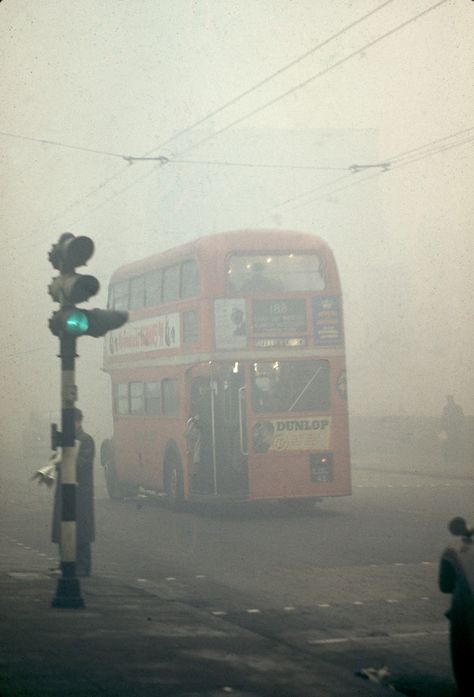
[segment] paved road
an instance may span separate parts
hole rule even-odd
[[[449,664],[447,623],[443,615],[449,601],[437,589],[437,563],[442,546],[449,541],[445,523],[454,515],[471,511],[474,480],[455,480],[355,470],[353,497],[325,502],[308,515],[280,506],[256,506],[250,509],[199,508],[177,514],[149,501],[112,502],[103,497],[103,487],[98,487],[97,514],[98,539],[93,550],[97,574],[123,576],[147,591],[172,594],[212,614],[298,649],[301,653],[318,656],[355,672],[364,668],[386,666],[397,690],[416,697],[453,697],[456,693]],[[2,513],[3,522],[16,531],[17,541],[55,559],[55,548],[48,544],[51,493],[28,489],[28,515],[17,507],[18,488],[12,486],[12,494]]]

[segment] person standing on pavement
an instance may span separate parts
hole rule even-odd
[[[75,429],[75,438],[80,443],[76,466],[76,478],[77,482],[76,493],[76,576],[91,576],[91,544],[95,538],[94,506],[93,467],[95,452],[95,443],[90,435],[82,429],[83,414],[77,407],[74,411]],[[61,490],[60,469],[58,466],[58,475],[54,501],[52,541],[59,544],[60,540],[61,510]]]
[[[455,402],[453,395],[447,395],[446,398],[447,401],[443,409],[441,420],[441,426],[445,435],[444,442],[444,455],[447,465],[451,460],[459,462],[462,456],[464,429],[464,413],[462,407]]]

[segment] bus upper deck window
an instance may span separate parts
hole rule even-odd
[[[112,286],[111,300],[114,309],[119,310],[128,310],[129,300],[129,285],[128,281],[124,281],[116,283]]]
[[[325,282],[322,263],[319,255],[312,253],[283,253],[279,252],[264,254],[235,254],[230,257],[227,272],[227,279],[228,289],[232,292],[290,292],[324,290]]]
[[[151,307],[158,306],[161,302],[162,274],[160,270],[155,270],[145,275],[145,307]]]
[[[145,297],[145,280],[143,276],[139,276],[131,279],[130,286],[130,293],[129,310],[136,310],[144,307]]]
[[[199,293],[200,290],[199,273],[197,264],[195,260],[190,260],[182,263],[181,274],[181,298],[185,299],[186,298],[196,297]]]
[[[177,264],[164,269],[163,274],[163,295],[162,297],[163,303],[176,301],[179,296],[179,272],[180,268],[178,264]]]

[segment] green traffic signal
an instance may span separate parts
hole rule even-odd
[[[75,267],[85,265],[94,252],[94,242],[88,237],[82,236],[76,237],[70,233],[63,233],[57,243],[53,245],[49,253],[49,259],[54,268],[60,272],[50,283],[48,290],[54,301],[60,303],[60,309],[54,313],[49,320],[50,331],[56,336],[63,338],[67,336],[76,337],[86,335],[97,338],[103,336],[108,332],[122,326],[128,319],[128,313],[116,310],[104,310],[96,308],[91,310],[84,310],[77,308],[75,304],[86,302],[99,291],[99,281],[94,276],[75,273]]]
[[[128,313],[123,311],[94,309],[90,310],[82,310],[75,307],[63,308],[53,313],[49,321],[49,327],[51,332],[56,336],[60,336],[69,335],[74,337],[85,336],[91,336],[96,338],[104,336],[107,332],[121,327],[128,319]]]
[[[64,323],[64,327],[66,332],[75,336],[79,336],[84,334],[88,332],[89,326],[89,321],[87,315],[83,312],[79,310],[75,310],[67,315]]]

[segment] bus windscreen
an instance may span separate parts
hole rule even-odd
[[[254,412],[259,413],[295,412],[308,411],[324,411],[330,408],[329,360],[308,360],[306,361],[277,361],[273,362],[263,361],[255,362],[252,379],[252,404]]]

